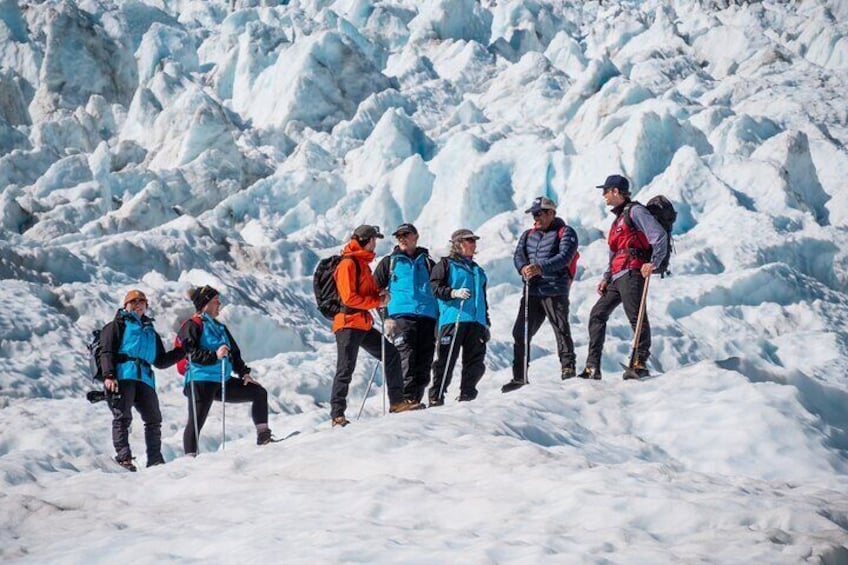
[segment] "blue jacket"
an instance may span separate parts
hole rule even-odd
[[[234,369],[240,377],[250,373],[250,368],[245,365],[236,342],[224,324],[205,313],[201,315],[202,327],[192,321],[186,321],[179,330],[179,337],[190,360],[185,377],[186,385],[191,381],[222,382],[222,371],[226,380],[230,377]],[[222,345],[228,345],[231,354],[221,359],[217,358],[216,351]]]
[[[435,263],[429,257],[427,249],[419,247],[411,258],[397,247],[392,254],[382,259],[374,271],[374,278],[380,288],[388,288],[391,298],[388,304],[388,313],[389,317],[412,316],[419,316],[437,319],[439,311],[435,298],[430,287],[430,274]]]
[[[515,268],[520,272],[522,268],[529,264],[536,264],[541,267],[542,275],[534,277],[529,283],[529,293],[534,296],[557,296],[568,295],[572,279],[567,269],[578,248],[578,240],[576,232],[559,218],[555,218],[548,230],[544,231],[533,229],[525,231],[521,236],[515,250],[513,258]],[[558,236],[562,229],[562,238]]]
[[[486,294],[487,278],[482,268],[472,260],[468,260],[460,257],[443,258],[432,270],[430,281],[431,288],[438,301],[440,314],[438,321],[439,327],[456,323],[458,316],[460,322],[476,322],[486,327],[490,326]],[[466,288],[471,291],[471,297],[460,307],[461,299],[450,298],[451,290]]]
[[[141,316],[120,308],[116,314],[115,319],[104,327],[101,334],[101,348],[100,365],[104,377],[114,376],[118,380],[134,380],[142,382],[155,389],[155,379],[151,365],[161,369],[167,368],[174,364],[184,356],[183,350],[178,348],[166,353],[161,339],[154,328],[152,318]]]

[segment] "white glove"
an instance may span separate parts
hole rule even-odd
[[[451,291],[451,298],[458,298],[462,300],[466,300],[470,298],[471,294],[470,290],[466,288],[458,288],[460,289],[455,289]]]
[[[397,324],[395,320],[391,318],[386,318],[384,322],[384,332],[387,338],[388,337],[391,341],[397,333]]]

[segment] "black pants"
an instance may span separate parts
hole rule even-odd
[[[397,330],[393,340],[400,356],[403,380],[403,393],[404,399],[420,402],[423,397],[430,380],[430,373],[435,352],[436,328],[436,320],[433,318],[414,316],[395,318]]]
[[[112,437],[118,461],[131,459],[132,455],[129,443],[129,430],[132,420],[132,411],[133,406],[139,413],[144,423],[147,464],[162,462],[161,447],[161,426],[162,418],[159,405],[158,397],[154,389],[142,381],[130,380],[118,380],[119,395],[109,395],[109,405],[113,415],[112,430]]]
[[[472,400],[478,396],[476,387],[485,372],[486,337],[487,329],[477,322],[463,322],[458,325],[457,336],[453,336],[455,324],[448,324],[440,328],[439,337],[438,356],[433,365],[433,383],[429,391],[429,402],[442,402],[452,379],[452,373],[460,352],[462,352],[462,368],[460,388],[460,400]],[[448,360],[452,337],[455,342],[450,360]],[[442,388],[442,380],[446,373],[445,382]],[[447,364],[447,373],[444,372]]]
[[[617,308],[619,304],[623,304],[626,316],[635,332],[644,283],[644,279],[639,271],[631,270],[625,275],[612,282],[608,286],[605,294],[601,296],[592,309],[589,322],[589,347],[587,359],[587,365],[600,368],[603,347],[605,339],[606,325],[610,315]],[[637,358],[646,363],[650,355],[651,337],[649,321],[646,310],[643,321],[637,347]]]
[[[373,328],[366,331],[357,329],[345,328],[334,333],[337,345],[337,368],[333,382],[331,402],[331,418],[344,416],[347,405],[347,396],[349,387],[356,364],[360,347],[377,359],[381,359],[381,346],[385,343],[385,373],[384,378],[387,385],[390,404],[396,404],[403,400],[403,384],[400,357],[397,350],[393,344],[387,340],[383,340],[381,333]]]
[[[561,368],[575,368],[575,358],[574,347],[568,319],[569,315],[569,300],[567,295],[543,297],[530,295],[528,307],[528,336],[530,342],[540,328],[546,318],[551,324],[556,341]],[[522,296],[519,312],[512,331],[514,340],[513,365],[513,380],[518,381],[523,381],[525,347],[524,338],[525,308],[525,297]]]
[[[195,381],[193,387],[196,396],[193,403],[191,382],[184,387],[184,393],[188,401],[188,418],[183,436],[183,443],[185,454],[197,453],[197,445],[194,426],[194,405],[197,410],[197,433],[199,434],[207,418],[213,402],[222,400],[221,387],[220,382],[204,381]],[[267,390],[259,384],[253,383],[245,384],[241,378],[230,378],[226,383],[226,403],[252,403],[251,412],[254,425],[267,424],[268,420],[268,409]]]

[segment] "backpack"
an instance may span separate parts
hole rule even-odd
[[[580,256],[579,251],[575,250],[575,253],[567,268],[571,279],[574,280],[576,275],[578,260]],[[556,240],[557,244],[557,253],[559,250],[559,245],[567,226],[562,226],[557,232],[557,236]],[[524,242],[525,250],[525,256],[527,253],[527,241],[526,237]],[[529,231],[531,231],[531,232],[535,231],[535,227]]]
[[[89,339],[86,345],[89,353],[89,376],[94,380],[100,382],[104,382],[104,377],[100,363],[100,358],[102,350],[102,345],[101,341],[103,333],[110,324],[117,324],[119,333],[119,343],[122,338],[124,327],[123,323],[119,317],[117,319],[93,330]]]
[[[659,195],[650,199],[644,206],[665,231],[667,240],[667,253],[665,258],[659,266],[656,272],[660,274],[661,278],[671,274],[669,268],[670,256],[674,250],[673,239],[671,233],[677,217],[677,213],[672,203],[665,196]],[[630,216],[630,209],[633,204],[640,204],[633,200],[623,212],[625,215],[625,221],[629,228],[633,229],[634,225]]]
[[[102,382],[104,380],[102,371],[99,360],[102,349],[101,339],[102,329],[98,328],[93,330],[90,338],[86,346],[89,352],[89,375],[93,380]]]
[[[189,356],[185,356],[176,363],[178,373],[183,376],[187,373],[189,360]],[[201,333],[203,329],[203,323],[202,318],[194,314],[192,317],[184,321],[181,325],[181,329],[186,323],[192,322],[199,326]],[[182,348],[183,344],[178,334],[174,340],[174,344],[175,348]]]
[[[342,255],[334,255],[319,261],[313,276],[313,290],[318,309],[325,318],[332,320],[337,313],[354,311],[344,306],[339,295],[334,274],[339,265],[344,258]],[[358,285],[360,270],[358,261],[351,259],[354,263],[356,271],[356,280]]]

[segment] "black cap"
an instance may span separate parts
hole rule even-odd
[[[623,175],[609,175],[602,185],[595,186],[597,188],[608,189],[617,188],[622,193],[630,193],[630,188],[629,181]]]
[[[381,239],[385,237],[380,231],[379,226],[367,225],[360,225],[354,230],[352,238],[366,242],[373,238]]]
[[[396,237],[404,233],[409,233],[418,234],[418,232],[414,225],[410,223],[404,223],[399,225],[396,230],[391,234]]]

